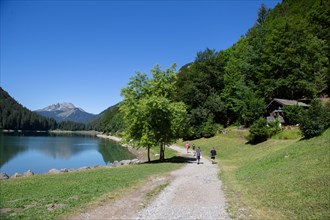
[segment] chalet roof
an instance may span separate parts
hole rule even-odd
[[[273,102],[276,102],[284,106],[289,106],[296,105],[304,107],[308,107],[310,106],[302,102],[296,101],[298,100],[294,100],[280,99],[275,98],[267,105],[267,109]]]

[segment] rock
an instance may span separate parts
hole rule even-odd
[[[120,165],[129,165],[131,161],[132,160],[122,160],[121,162],[120,160]]]
[[[132,161],[131,159],[131,164],[140,164],[141,162],[137,159],[133,159]]]
[[[68,172],[68,169],[64,168],[65,169],[61,169],[60,172],[63,173]]]
[[[10,178],[15,178],[22,177],[22,174],[18,173],[14,173]]]
[[[47,172],[51,174],[56,174],[62,172],[60,170],[56,169],[52,169]]]
[[[81,167],[78,169],[79,171],[91,169],[89,166],[83,166],[85,167]]]
[[[0,180],[3,179],[7,179],[10,177],[5,173],[0,173]]]
[[[33,176],[35,174],[30,170],[29,170],[23,173],[24,178],[25,177]]]
[[[112,164],[112,167],[116,167],[121,165],[120,164],[118,161],[114,161]]]

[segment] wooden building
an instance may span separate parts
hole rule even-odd
[[[271,122],[273,121],[278,117],[281,123],[284,124],[285,124],[285,114],[284,110],[285,106],[291,106],[295,105],[300,106],[306,108],[310,106],[302,102],[295,100],[279,99],[275,98],[268,104],[266,108],[267,112],[267,122]]]

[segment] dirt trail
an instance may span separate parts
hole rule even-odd
[[[117,200],[108,202],[99,206],[78,214],[70,219],[226,219],[230,219],[226,211],[225,198],[221,186],[221,182],[218,177],[219,170],[218,166],[213,164],[206,158],[201,158],[201,165],[194,160],[192,152],[187,154],[185,149],[180,147],[172,146],[170,147],[188,158],[187,163],[182,168],[172,172],[170,176],[157,178],[149,181],[146,185],[128,194]],[[149,204],[145,204],[145,194],[153,188],[160,185],[169,180],[171,180],[169,185]],[[202,154],[208,155],[210,152],[202,152]]]

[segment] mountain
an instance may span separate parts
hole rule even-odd
[[[97,117],[98,116],[87,112],[80,108],[75,106],[71,103],[68,103],[64,102],[66,103],[61,103],[53,104],[42,109],[34,111],[38,114],[46,117],[53,118],[58,122],[67,121],[71,121],[81,123],[87,123],[91,121]]]

